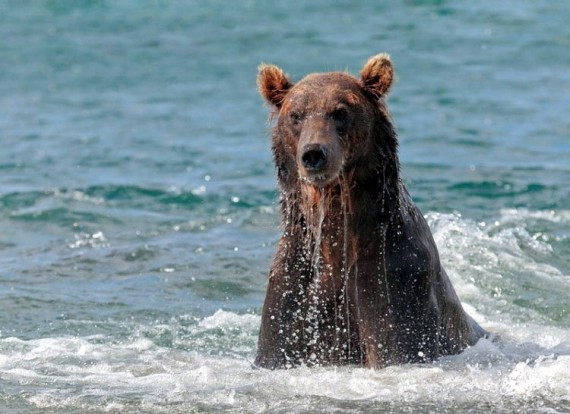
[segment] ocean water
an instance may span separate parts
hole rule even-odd
[[[564,2],[507,1],[449,2],[444,0],[364,3],[311,1],[293,3],[147,0],[47,0],[30,2],[0,0],[0,379],[0,413],[184,413],[519,412],[570,413],[570,40],[570,4]],[[279,235],[274,172],[270,154],[268,110],[255,90],[256,68],[261,61],[279,64],[296,79],[312,71],[347,70],[356,74],[368,57],[380,52],[391,53],[399,78],[388,101],[400,136],[402,173],[413,197],[430,222],[444,264],[467,310],[487,329],[502,337],[498,344],[483,340],[460,355],[443,358],[433,364],[395,366],[376,371],[354,367],[302,368],[275,372],[252,368],[269,264]]]

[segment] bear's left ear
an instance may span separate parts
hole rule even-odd
[[[372,57],[368,61],[364,66],[360,72],[363,85],[364,88],[375,96],[379,98],[387,94],[393,82],[394,76],[394,69],[388,54],[383,53]]]
[[[270,103],[279,109],[281,107],[283,100],[293,84],[288,78],[282,69],[274,65],[261,64],[259,67],[257,82],[260,94]]]

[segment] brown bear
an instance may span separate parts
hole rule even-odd
[[[294,84],[280,68],[272,65],[260,65],[258,84],[261,95],[274,107],[277,120],[272,137],[272,149],[277,171],[282,222],[284,228],[270,272],[259,337],[256,365],[268,368],[320,365],[356,364],[377,368],[393,364],[431,361],[441,355],[454,354],[475,343],[487,333],[463,309],[440,261],[435,243],[424,217],[414,204],[401,180],[397,138],[385,100],[394,78],[394,70],[388,54],[380,54],[369,59],[360,73],[360,79],[341,72],[311,74]]]

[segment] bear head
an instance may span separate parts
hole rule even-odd
[[[301,184],[322,188],[334,183],[341,175],[356,174],[366,179],[379,174],[387,177],[386,170],[392,175],[396,175],[399,167],[397,159],[397,140],[385,102],[385,98],[393,82],[394,70],[388,54],[379,54],[369,59],[361,70],[359,79],[347,73],[339,72],[310,74],[295,84],[278,66],[262,64],[259,68],[258,85],[260,93],[273,107],[278,118],[273,133],[272,147],[280,184],[283,191]]]

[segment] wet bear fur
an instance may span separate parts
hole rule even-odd
[[[368,59],[358,78],[339,72],[311,74],[294,84],[279,67],[261,64],[258,76],[259,91],[272,107],[277,121],[272,133],[272,149],[277,172],[283,232],[270,271],[259,336],[255,365],[272,369],[297,366],[357,364],[377,369],[391,364],[428,362],[442,355],[455,354],[478,341],[486,332],[464,311],[440,261],[438,251],[428,225],[400,179],[397,136],[386,104],[386,97],[394,78],[394,68],[388,55],[381,54]]]

